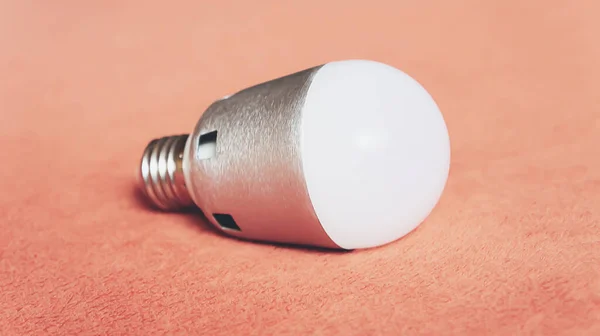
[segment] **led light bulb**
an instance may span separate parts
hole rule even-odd
[[[158,208],[171,211],[197,205],[217,229],[229,235],[249,240],[348,249],[370,248],[386,244],[403,237],[422,223],[439,201],[448,177],[450,164],[450,142],[444,118],[430,94],[415,80],[400,70],[378,62],[363,60],[348,60],[328,63],[251,87],[216,101],[204,112],[191,134],[160,138],[149,143],[141,160],[140,185],[150,201]]]

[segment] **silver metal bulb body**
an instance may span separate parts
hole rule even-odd
[[[182,135],[154,140],[148,145],[142,158],[140,170],[140,185],[149,200],[160,209],[172,211],[191,206],[198,206],[216,228],[229,235],[251,240],[264,241],[339,248],[324,231],[314,210],[307,189],[302,166],[301,136],[310,136],[301,133],[302,107],[313,76],[322,66],[312,68],[254,86],[215,102],[204,112],[190,136]]]

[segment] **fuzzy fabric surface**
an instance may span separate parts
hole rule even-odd
[[[434,335],[600,335],[600,19],[599,1],[519,0],[493,1],[229,1],[60,1],[0,0],[0,335],[6,335]],[[342,253],[245,242],[218,235],[196,214],[168,214],[150,210],[134,192],[135,174],[142,150],[151,138],[190,132],[203,110],[215,99],[248,86],[329,61],[354,58],[373,59],[396,66],[420,81],[436,99],[446,119],[452,142],[452,167],[446,191],[436,209],[419,228],[403,239],[380,248]]]

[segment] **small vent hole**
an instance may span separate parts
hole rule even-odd
[[[231,215],[227,214],[213,214],[213,216],[217,222],[222,228],[227,229],[239,231],[241,231],[241,230]]]
[[[199,159],[203,160],[212,158],[216,155],[217,137],[217,130],[200,135],[198,142],[198,152],[197,154]]]

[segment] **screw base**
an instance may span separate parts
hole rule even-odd
[[[183,209],[191,206],[194,204],[186,187],[183,171],[183,156],[186,143],[189,135],[182,135],[170,136],[152,140],[145,149],[141,160],[138,183],[140,188],[150,202],[156,207],[162,210],[169,211],[174,211]]]

